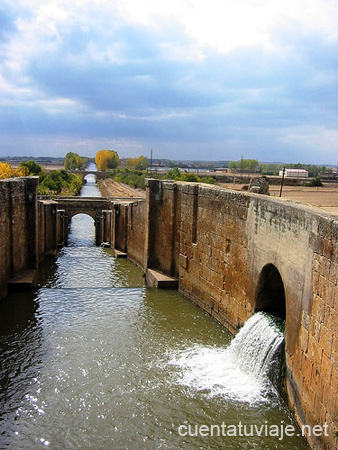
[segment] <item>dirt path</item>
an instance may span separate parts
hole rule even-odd
[[[110,178],[103,180],[99,181],[99,188],[103,196],[116,197],[131,197],[129,198],[138,197],[145,197],[146,195],[145,191],[133,188],[125,184],[119,183]]]

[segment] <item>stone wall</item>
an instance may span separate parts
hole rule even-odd
[[[338,243],[338,222],[331,217],[318,215],[314,224],[315,235],[311,246],[313,253],[311,268],[311,276],[312,286],[309,303],[301,312],[301,322],[293,355],[287,355],[289,388],[291,406],[299,416],[299,422],[313,424],[327,422],[329,435],[326,440],[327,448],[333,449],[338,447],[338,399],[337,395],[338,387]],[[320,440],[311,439],[310,442],[322,449]]]
[[[114,205],[115,213],[115,227],[114,248],[126,253],[127,251],[127,237],[128,215],[128,204],[123,203]]]
[[[337,448],[338,414],[337,390],[338,384],[338,222],[335,218],[319,210],[260,195],[226,190],[211,186],[188,183],[161,182],[157,180],[148,180],[145,234],[146,267],[161,270],[164,274],[179,276],[179,291],[206,310],[230,330],[235,333],[256,310],[275,310],[284,315],[286,320],[286,384],[290,407],[300,423],[312,426],[327,423],[329,436],[322,438],[307,437],[313,448]],[[135,222],[142,217],[131,216],[130,220]]]
[[[43,260],[47,256],[55,256],[57,247],[57,234],[56,236],[57,228],[56,224],[57,206],[57,202],[50,200],[45,200],[43,201],[38,201],[38,248],[39,262]]]
[[[36,271],[38,260],[38,224],[37,193],[38,177],[30,177],[28,178],[15,178],[0,181],[0,291],[0,297],[2,298],[7,295],[7,286],[8,282],[22,275],[27,271]]]
[[[178,276],[179,240],[179,229],[181,208],[179,208],[180,201],[177,188],[177,184],[173,182],[168,182],[162,183],[157,180],[147,180],[147,217],[148,233],[146,261],[147,267],[161,271],[169,275]]]
[[[7,281],[10,277],[11,267],[10,268],[11,252],[11,231],[10,216],[11,218],[10,209],[10,199],[11,193],[10,186],[9,182],[5,181],[0,181],[0,299],[7,295]]]
[[[127,208],[128,210],[128,225],[127,230],[128,252],[128,258],[138,265],[142,270],[145,270],[145,265],[146,243],[145,237],[146,233],[146,201],[137,201],[129,204]]]

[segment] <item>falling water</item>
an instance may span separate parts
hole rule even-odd
[[[182,370],[179,380],[180,383],[198,391],[203,392],[208,396],[222,396],[232,400],[253,404],[271,401],[271,396],[278,397],[276,388],[280,381],[280,373],[283,350],[284,336],[282,329],[282,321],[266,313],[260,312],[255,314],[248,320],[228,347],[222,349],[218,348],[201,346],[196,345],[177,354],[172,361],[173,365],[179,366]]]
[[[260,312],[253,315],[245,324],[231,344],[229,350],[235,354],[238,359],[239,366],[245,373],[251,373],[257,378],[265,382],[269,379],[275,387],[279,385],[284,342],[284,334],[282,330],[283,325],[282,321],[266,313]]]

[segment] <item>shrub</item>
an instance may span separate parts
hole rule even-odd
[[[317,178],[314,178],[310,181],[309,186],[314,187],[318,187],[323,186],[323,184],[320,178],[319,177],[315,177]]]

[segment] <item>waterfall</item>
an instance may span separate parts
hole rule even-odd
[[[238,359],[239,367],[245,372],[254,374],[256,378],[262,379],[268,378],[277,388],[280,382],[280,372],[283,355],[284,342],[283,321],[269,314],[260,312],[253,315],[244,325],[232,342],[229,349],[232,352],[236,355]]]
[[[196,345],[176,354],[171,363],[181,369],[177,379],[178,383],[209,396],[223,396],[236,401],[254,403],[268,401],[272,394],[276,394],[276,386],[278,389],[281,378],[281,367],[284,343],[283,321],[263,312],[257,312],[244,325],[228,347],[223,349],[200,345]]]

